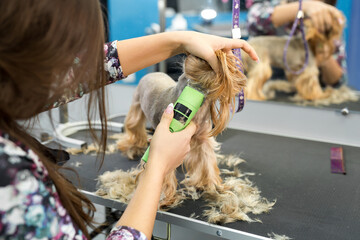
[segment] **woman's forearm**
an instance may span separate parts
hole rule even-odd
[[[322,79],[321,79],[324,84],[329,85],[333,85],[337,83],[339,81],[343,74],[343,69],[333,57],[330,57],[330,58],[323,63],[322,63],[320,67]]]
[[[118,41],[117,45],[117,49],[123,72],[126,76],[137,71],[162,61],[168,58],[177,54],[181,53],[181,45],[180,41],[181,37],[180,33],[161,33],[143,37],[120,41]]]
[[[155,220],[163,182],[164,174],[158,171],[158,169],[151,168],[151,165],[148,165],[147,168],[141,178],[137,187],[134,195],[127,207],[124,213],[118,222],[116,226],[126,226],[131,227],[145,234],[149,240],[151,237]]]
[[[146,67],[147,67],[180,53],[186,52],[203,59],[208,62],[215,72],[219,70],[219,61],[214,51],[221,50],[227,52],[233,49],[240,48],[246,52],[254,61],[258,60],[255,50],[244,40],[227,38],[196,32],[186,31],[179,31],[177,32],[168,32],[132,39],[117,42],[117,51],[124,75],[128,75]]]
[[[299,4],[298,2],[292,2],[294,3],[282,4],[281,4],[275,7],[271,18],[272,22],[275,27],[278,27],[288,23],[293,22],[297,15]],[[305,4],[307,3],[302,3]]]

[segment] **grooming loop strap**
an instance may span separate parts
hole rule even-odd
[[[232,13],[233,20],[232,25],[232,38],[235,39],[240,39],[241,37],[240,23],[239,19],[240,11],[240,0],[233,0]],[[236,112],[240,112],[244,107],[245,100],[244,93],[243,89],[242,88],[238,95],[238,107],[236,111]],[[241,61],[242,60],[241,56],[241,52],[240,48],[236,49],[233,49],[233,52],[236,57]],[[239,62],[238,67],[243,74],[243,70]]]
[[[304,71],[308,64],[309,58],[309,49],[308,44],[305,37],[304,26],[303,19],[304,21],[304,13],[302,9],[302,0],[299,0],[299,9],[296,17],[294,22],[288,39],[284,48],[283,57],[284,64],[287,70],[293,74],[298,75],[302,73]],[[287,53],[288,47],[292,38],[293,37],[296,30],[297,24],[298,26],[298,21],[300,21],[300,29],[304,45],[305,53],[305,61],[301,69],[297,71],[292,70],[288,65],[287,60]]]

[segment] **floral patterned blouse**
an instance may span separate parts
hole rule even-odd
[[[271,17],[275,7],[280,4],[286,2],[293,2],[298,0],[247,0],[247,6],[250,7],[248,14],[247,21],[247,26],[250,36],[267,35],[289,35],[292,25],[292,23],[279,27],[275,27],[271,21]],[[339,83],[343,83],[347,81],[346,66],[347,68],[346,62],[345,43],[342,39],[335,42],[335,46],[336,48],[333,57],[337,60],[338,64],[343,68],[344,73]]]
[[[23,144],[0,130],[0,239],[78,239],[76,240],[86,239],[85,235],[81,231],[72,220],[66,209],[63,207],[55,186],[50,178],[46,169],[39,158],[33,151]],[[106,55],[105,62],[105,69],[108,74],[108,84],[124,78],[117,53],[116,45],[116,41],[109,43],[105,44],[104,49]],[[119,226],[112,230],[107,239],[126,240],[144,240],[148,238],[142,233],[129,227]],[[80,91],[77,95],[71,98],[61,99],[55,106],[68,102],[80,97],[85,93]]]

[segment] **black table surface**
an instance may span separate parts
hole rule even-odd
[[[330,173],[330,147],[340,147],[340,145],[248,132],[233,129],[229,129],[217,138],[222,144],[221,151],[225,154],[238,154],[247,161],[239,166],[242,171],[256,173],[248,178],[261,190],[263,196],[270,200],[276,200],[275,208],[267,214],[252,216],[260,219],[262,223],[237,222],[223,225],[227,227],[263,236],[269,233],[284,234],[294,239],[360,239],[360,148],[347,146],[343,146],[347,175]],[[125,170],[137,165],[138,161],[130,161],[119,153],[114,154],[106,155],[104,163],[100,169],[96,156],[86,155],[75,155],[67,162],[66,166],[74,167],[75,162],[82,162],[81,167],[75,167],[80,177],[81,189],[88,191],[97,191],[97,176],[104,172],[119,169]],[[201,215],[203,210],[207,208],[201,199],[196,201],[187,200],[179,207],[169,211],[182,216],[188,217],[192,214]],[[70,179],[74,180],[74,176],[69,174]]]

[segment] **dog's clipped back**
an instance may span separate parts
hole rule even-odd
[[[220,69],[218,73],[215,73],[211,67],[206,61],[192,55],[188,56],[185,61],[185,73],[187,78],[199,84],[202,88],[207,90],[206,99],[210,101],[210,106],[211,116],[214,127],[210,133],[211,136],[216,136],[224,130],[230,118],[230,112],[235,110],[235,97],[245,86],[246,82],[246,78],[243,73],[239,69],[237,64],[243,64],[232,54],[227,54],[221,50],[215,51],[219,62]],[[217,99],[219,104],[216,105]]]

